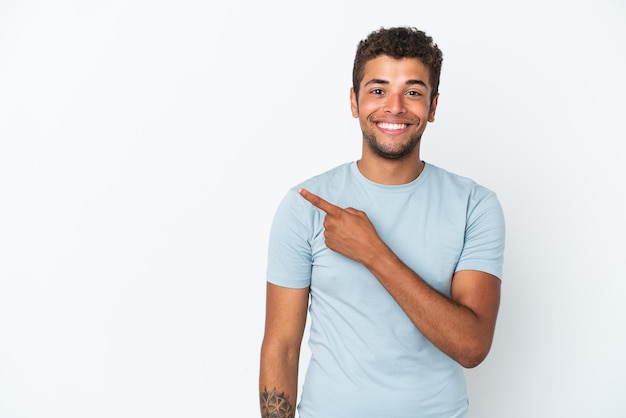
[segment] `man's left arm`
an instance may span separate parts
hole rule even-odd
[[[368,268],[397,302],[421,333],[443,352],[465,367],[470,368],[477,366],[486,358],[492,343],[500,300],[500,281],[497,277],[481,271],[471,270],[460,271],[454,274],[451,287],[451,294],[449,298],[432,288],[416,273],[409,268],[387,248],[385,254],[378,253],[377,257],[364,265]]]
[[[421,333],[443,352],[467,368],[475,367],[482,362],[489,352],[493,338],[500,299],[500,279],[490,274],[475,270],[460,270],[453,276],[450,297],[445,296],[431,287],[415,272],[402,262],[380,238],[364,212],[351,208],[343,209],[332,204],[302,188],[299,193],[311,203],[326,213],[324,224],[326,244],[329,248],[347,257],[359,262],[369,269],[405,312]]]

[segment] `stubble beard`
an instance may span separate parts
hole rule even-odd
[[[413,151],[419,144],[421,140],[422,134],[420,133],[413,134],[410,138],[408,142],[392,147],[383,147],[381,143],[377,139],[374,133],[363,131],[363,138],[366,142],[370,150],[379,157],[390,160],[396,160],[404,158],[413,152]]]

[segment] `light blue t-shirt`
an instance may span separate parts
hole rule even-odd
[[[504,218],[496,194],[472,181],[427,163],[418,178],[407,184],[390,186],[373,183],[361,174],[355,162],[349,162],[301,183],[288,192],[278,207],[270,232],[267,280],[276,285],[293,288],[310,287],[310,360],[298,410],[301,418],[372,418],[465,417],[469,408],[463,368],[429,342],[416,328],[391,296],[364,266],[327,248],[324,241],[323,228],[324,213],[297,194],[298,187],[304,187],[337,206],[355,208],[365,212],[380,236],[399,258],[435,289],[449,297],[453,273],[460,270],[481,270],[501,278],[504,246]]]

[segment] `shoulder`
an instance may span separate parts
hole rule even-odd
[[[469,198],[483,197],[490,196],[495,196],[495,192],[484,186],[478,183],[474,180],[468,177],[452,172],[431,164],[427,164],[428,170],[428,182],[435,185],[444,192],[454,192],[459,193]]]
[[[496,192],[480,184],[468,177],[454,173],[433,165],[429,165],[429,176],[428,181],[434,189],[445,197],[445,201],[449,204],[457,203],[464,206],[464,209],[469,216],[476,211],[489,211],[495,213],[498,217],[502,217],[502,209]]]
[[[340,165],[295,184],[287,190],[280,203],[278,209],[279,216],[303,219],[303,218],[314,217],[318,214],[319,210],[302,198],[298,192],[299,188],[304,188],[327,199],[333,199],[328,194],[333,195],[332,191],[341,185],[345,183],[350,176],[352,163],[348,162]]]
[[[351,174],[352,167],[354,163],[352,162],[347,162],[325,171],[295,185],[291,190],[296,190],[301,187],[309,188],[316,187],[324,187],[330,184],[333,184],[342,179],[348,178]]]
[[[447,170],[433,164],[427,163],[426,167],[428,168],[429,179],[438,181],[444,183],[448,184],[455,187],[460,188],[470,189],[478,185],[474,180],[470,178]]]

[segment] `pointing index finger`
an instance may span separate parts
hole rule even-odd
[[[303,188],[297,190],[301,196],[313,205],[320,209],[328,214],[336,214],[341,208],[331,203]]]

